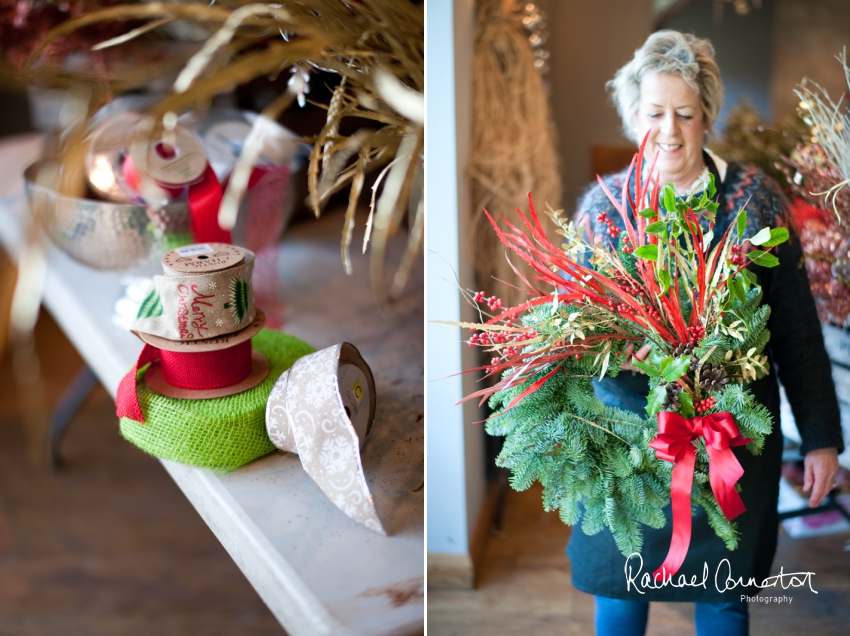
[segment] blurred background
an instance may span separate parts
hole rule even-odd
[[[309,250],[319,244],[331,249],[336,267],[325,278],[367,299],[348,304],[344,292],[338,304],[348,321],[379,323],[387,343],[391,333],[404,333],[421,351],[423,203],[423,3],[378,0],[351,4],[324,0],[289,3],[285,13],[278,4],[256,3],[227,21],[245,2],[120,3],[113,0],[0,0],[0,409],[0,634],[280,634],[285,632],[218,540],[157,460],[126,443],[118,432],[114,402],[41,301],[49,286],[50,252],[60,250],[88,267],[121,275],[127,296],[103,299],[103,325],[86,325],[87,330],[126,328],[140,302],[132,293],[133,282],[161,271],[160,258],[166,250],[192,241],[184,217],[146,216],[153,203],[125,190],[112,199],[97,188],[88,159],[94,133],[103,122],[125,111],[145,111],[160,124],[176,117],[202,139],[211,158],[210,125],[235,125],[215,149],[224,162],[219,178],[234,189],[236,161],[253,152],[253,164],[284,171],[283,185],[256,188],[234,192],[235,242],[258,252],[254,289],[272,327],[286,330],[290,308],[281,293],[282,277],[301,277],[298,267],[281,274],[278,257],[282,237],[303,242],[298,262],[311,267]],[[417,380],[405,406],[421,401],[421,354],[409,363]],[[29,174],[30,207],[25,204],[23,168],[38,159],[51,168]],[[279,147],[257,146],[255,125],[259,120]],[[186,89],[173,88],[191,58],[198,64]],[[120,206],[142,217],[132,222],[107,217]],[[395,604],[422,603],[420,585]],[[421,414],[409,443],[422,445]],[[419,484],[423,467],[410,459]],[[60,297],[52,311],[63,311]]]
[[[832,212],[820,198],[808,196],[848,177],[825,164],[795,90],[804,80],[822,86],[846,110],[849,87],[843,66],[835,59],[850,42],[850,2],[843,0],[654,0],[585,2],[482,0],[430,1],[428,15],[428,213],[428,319],[477,321],[477,314],[460,298],[456,287],[504,297],[506,306],[520,301],[515,291],[493,279],[515,279],[491,230],[483,221],[482,206],[509,219],[531,190],[536,203],[572,212],[581,193],[596,176],[626,168],[637,149],[621,133],[621,122],[604,86],[655,30],[671,28],[712,40],[726,91],[716,134],[708,143],[721,157],[758,165],[777,179],[794,202],[795,218],[807,258],[806,266],[830,348],[847,438],[850,389],[843,381],[848,289],[842,272],[848,256],[846,191]],[[469,332],[440,324],[428,324],[428,625],[434,634],[593,633],[593,599],[571,587],[569,563],[564,552],[571,531],[552,513],[543,512],[538,488],[517,494],[494,464],[502,439],[486,437],[481,423],[488,411],[458,400],[480,388],[472,374],[449,378],[460,370],[487,364],[462,342]],[[784,521],[774,566],[816,571],[820,594],[797,594],[790,606],[751,605],[753,633],[792,634],[806,629],[821,634],[845,634],[850,617],[845,608],[850,600],[848,522],[836,511]],[[660,604],[651,611],[649,634],[693,634],[693,604]],[[785,465],[782,510],[801,508],[799,463]],[[783,428],[792,458],[796,431],[783,415]],[[839,499],[849,506],[847,472],[840,475]]]

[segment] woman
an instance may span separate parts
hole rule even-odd
[[[722,83],[710,42],[672,31],[654,33],[609,84],[628,136],[638,144],[648,134],[646,149],[647,165],[657,153],[656,167],[662,184],[673,183],[679,196],[701,192],[713,173],[719,197],[715,243],[743,205],[748,210],[748,236],[765,226],[784,225],[785,201],[779,186],[759,170],[725,162],[704,149],[706,137],[711,132],[722,102]],[[720,590],[727,575],[760,581],[768,577],[777,544],[777,503],[783,437],[777,425],[767,439],[760,457],[738,448],[735,453],[745,471],[739,482],[746,512],[736,519],[740,532],[739,548],[731,553],[710,527],[702,508],[695,514],[689,552],[678,574],[701,581],[706,565],[710,576],[704,587],[665,587],[655,590],[627,586],[625,560],[607,529],[591,537],[576,525],[567,550],[572,563],[573,583],[578,589],[596,595],[596,634],[645,634],[649,601],[696,602],[695,620],[698,636],[717,634],[735,636],[748,633],[748,611],[740,596],[757,594],[759,588],[738,586],[719,592],[714,577],[719,568]],[[838,466],[837,455],[843,448],[838,406],[814,302],[811,296],[798,241],[794,238],[778,247],[779,267],[768,269],[753,266],[772,312],[768,326],[772,335],[767,351],[774,372],[749,387],[779,423],[778,375],[786,389],[803,442],[801,452],[805,454],[805,489],[811,489],[810,506],[818,506],[832,487]],[[607,404],[643,413],[648,389],[646,377],[634,372],[605,379],[595,385],[596,394]],[[664,559],[670,545],[672,521],[668,505],[666,526],[659,530],[644,527],[643,570],[651,573]],[[598,235],[607,236],[596,216],[604,210],[612,220],[620,220],[598,183],[581,197],[578,214]],[[626,171],[605,177],[604,182],[618,200],[625,186]],[[633,559],[628,563],[635,571],[640,564]]]

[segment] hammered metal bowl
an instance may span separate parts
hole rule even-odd
[[[160,256],[174,247],[191,242],[190,214],[186,203],[174,203],[158,209],[149,208],[141,205],[116,203],[64,196],[38,182],[37,176],[43,161],[37,161],[26,168],[24,175],[27,195],[31,211],[55,245],[79,262],[99,270],[117,271],[131,269],[153,257]]]

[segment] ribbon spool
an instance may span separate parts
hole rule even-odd
[[[353,520],[382,535],[386,534],[376,510],[362,466],[360,452],[374,420],[376,404],[375,381],[369,367],[355,347],[348,343],[342,343],[298,359],[277,381],[270,395],[266,409],[266,427],[272,443],[281,450],[298,454],[305,470],[337,507]]]
[[[128,202],[145,205],[158,209],[178,201],[186,201],[190,210],[193,234],[196,241],[232,243],[231,234],[218,225],[218,215],[223,193],[218,178],[207,160],[204,148],[197,136],[184,126],[176,125],[172,131],[164,131],[152,135],[147,131],[144,116],[138,112],[130,111],[107,116],[91,133],[85,161],[88,183],[94,191],[107,200],[123,203]]]
[[[228,183],[234,166],[246,147],[257,149],[258,157],[251,171],[246,191],[231,231],[235,243],[259,251],[271,243],[285,228],[292,213],[293,195],[291,177],[301,163],[305,149],[296,136],[276,122],[249,112],[222,108],[210,108],[198,123],[196,129],[209,161],[224,186]]]
[[[174,398],[154,392],[144,380],[134,384],[146,422],[119,411],[121,433],[123,437],[146,452],[161,458],[219,472],[230,471],[276,450],[268,436],[265,420],[267,401],[276,380],[300,357],[313,352],[313,348],[298,338],[268,329],[262,329],[251,341],[251,346],[268,360],[270,368],[267,377],[256,387],[232,395],[211,399],[191,400]]]
[[[120,383],[118,397],[118,415],[144,423],[136,389],[136,370],[150,363],[144,377],[145,384],[154,392],[170,397],[199,400],[233,395],[257,386],[269,373],[269,364],[261,354],[251,349],[250,339],[262,329],[265,319],[264,313],[254,307],[251,278],[255,255],[250,251],[230,245],[213,243],[187,246],[170,251],[162,259],[165,276],[154,276],[154,285],[143,302],[136,320],[131,329],[146,343],[133,370]]]
[[[223,194],[221,186],[214,171],[208,162],[201,142],[190,130],[178,125],[171,131],[163,131],[155,135],[147,134],[140,122],[133,134],[129,147],[129,153],[122,166],[122,171],[127,181],[149,204],[162,205],[185,194],[190,208],[195,241],[232,243],[230,233],[219,226],[218,214]]]

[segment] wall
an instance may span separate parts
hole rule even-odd
[[[471,376],[449,377],[472,365],[471,348],[461,344],[462,334],[460,328],[429,322],[436,320],[472,320],[471,308],[461,301],[455,278],[457,274],[463,287],[472,287],[472,273],[467,250],[467,226],[470,203],[469,181],[465,174],[471,141],[471,75],[473,20],[473,0],[430,0],[428,4],[426,42],[428,54],[426,104],[427,113],[426,142],[427,270],[426,312],[428,323],[426,374],[427,384],[427,552],[469,556],[471,535],[474,530],[485,492],[483,445],[483,426],[474,422],[483,418],[471,404],[464,407],[454,406],[460,399],[477,389]]]
[[[848,88],[841,66],[834,58],[846,46],[850,52],[850,0],[773,0],[776,5],[773,28],[773,39],[775,44],[773,65],[771,71],[772,94],[776,116],[794,112],[798,101],[792,91],[805,76],[825,86],[834,102]]]
[[[713,4],[705,0],[696,0],[676,17],[663,26],[709,39],[715,48],[717,61],[721,71],[725,92],[723,106],[718,118],[717,129],[721,132],[728,112],[746,96],[766,120],[771,121],[773,117],[771,98],[771,62],[773,51],[773,18],[776,2],[772,0],[763,0],[761,9],[753,9],[749,15],[740,16],[730,7],[725,7],[719,24],[712,18]]]
[[[620,121],[605,89],[605,84],[622,65],[626,63],[651,32],[652,0],[636,0],[629,2],[613,0],[597,0],[593,2],[565,2],[561,0],[548,0],[539,3],[549,16],[551,65],[552,101],[555,122],[558,129],[563,180],[563,207],[572,210],[580,193],[591,180],[591,152],[594,145],[624,146],[631,144],[620,133]]]

